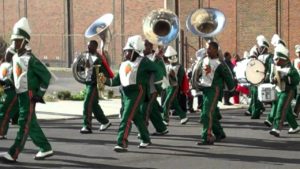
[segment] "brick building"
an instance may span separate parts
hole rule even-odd
[[[269,40],[274,33],[278,33],[287,43],[293,57],[295,44],[300,43],[300,32],[296,30],[300,25],[300,15],[297,15],[297,10],[300,6],[300,1],[292,0],[195,0],[90,0],[0,0],[0,35],[8,41],[14,24],[21,16],[28,16],[32,30],[32,38],[31,45],[35,53],[42,59],[54,66],[69,66],[68,61],[68,48],[72,57],[75,52],[80,52],[86,49],[86,40],[83,35],[86,28],[95,20],[105,13],[113,13],[115,18],[112,25],[110,27],[113,34],[112,42],[110,46],[111,62],[116,68],[121,60],[122,45],[126,42],[128,35],[139,34],[143,35],[142,30],[142,20],[151,10],[166,7],[178,12],[181,29],[183,33],[179,43],[182,44],[182,53],[186,66],[189,59],[194,57],[194,53],[202,44],[200,38],[188,32],[185,26],[186,18],[191,11],[200,7],[210,7],[217,8],[225,14],[227,21],[225,28],[217,37],[223,50],[235,53],[242,54],[244,50],[249,50],[256,42],[256,36],[263,33]],[[68,31],[68,22],[71,25]],[[178,2],[178,8],[176,8],[176,2]],[[68,38],[72,43],[68,44]]]

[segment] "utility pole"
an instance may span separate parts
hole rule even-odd
[[[124,38],[125,34],[124,36],[125,30],[125,24],[124,26],[125,20],[125,4],[124,0],[121,0],[121,42],[122,48],[125,44],[125,36]]]
[[[24,0],[24,17],[28,18],[26,17],[28,17],[27,14],[28,16],[27,10],[28,12],[27,7],[27,0]]]
[[[64,3],[64,27],[65,43],[64,47],[65,53],[65,57],[67,61],[67,67],[71,67],[72,62],[73,58],[73,56],[72,58],[74,52],[73,47],[74,47],[73,42],[73,5],[73,1],[71,0],[65,0]]]

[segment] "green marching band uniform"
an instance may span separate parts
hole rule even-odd
[[[203,126],[201,142],[198,143],[199,145],[204,144],[213,144],[214,140],[213,135],[214,134],[217,140],[225,138],[225,133],[219,121],[221,117],[218,106],[218,101],[222,101],[223,89],[226,85],[229,91],[233,91],[235,89],[235,85],[233,77],[225,63],[221,62],[219,58],[215,58],[213,59],[209,56],[205,56],[198,65],[202,68],[209,67],[211,71],[208,72],[203,69],[198,69],[202,71],[202,75],[199,80],[201,87],[202,85],[203,97],[203,105],[201,115],[201,119]]]
[[[256,46],[253,47],[250,52],[250,57],[253,57],[259,60],[264,64],[265,68],[265,78],[263,81],[263,83],[269,83],[269,78],[270,74],[271,66],[273,62],[273,54],[269,53],[268,52],[269,44],[267,40],[263,35],[260,35],[256,37],[258,49]],[[259,119],[261,114],[265,111],[264,105],[263,104],[258,98],[258,86],[256,85],[251,85],[250,87],[250,91],[251,99],[250,104],[248,110],[245,114],[247,115],[251,115],[251,119]],[[258,52],[257,54],[257,49],[259,50]]]
[[[295,45],[295,51],[297,58],[294,59],[293,65],[297,71],[300,76],[300,45],[298,44],[299,45]],[[296,93],[297,91],[296,100],[296,105],[295,105],[293,113],[295,117],[298,117],[300,110],[300,84],[298,84],[297,87]]]
[[[289,59],[289,52],[287,48],[282,44],[278,44],[275,48],[274,57],[274,61],[277,62],[274,66],[272,70],[271,78],[271,82],[275,84],[277,93],[277,98],[273,105],[270,113],[267,120],[268,122],[273,123],[273,127],[269,134],[279,137],[280,136],[280,132],[283,127],[283,124],[285,120],[289,123],[290,127],[291,127],[288,132],[290,134],[294,134],[299,132],[300,128],[292,112],[291,102],[295,95],[295,90],[300,81],[300,77],[296,69],[292,65]],[[282,63],[278,63],[281,61]]]
[[[11,63],[10,63],[5,62],[0,65],[0,82],[4,90],[4,92],[2,96],[1,95],[0,112],[0,139],[6,139],[7,131],[8,133],[9,123],[10,119],[19,111],[17,102],[17,96],[12,79],[11,80],[12,72],[12,67]]]
[[[30,35],[31,31],[28,22],[27,18],[21,18],[14,26],[12,35],[11,39],[15,44],[22,43],[19,49],[23,49],[24,52],[20,53],[19,52],[13,56],[13,79],[17,94],[20,113],[18,121],[19,126],[19,130],[14,143],[6,154],[2,156],[3,159],[10,162],[15,162],[18,157],[20,153],[23,149],[29,135],[33,143],[41,149],[35,156],[35,160],[41,160],[53,155],[52,148],[42,130],[37,120],[35,112],[35,106],[37,102],[45,103],[42,98],[46,91],[50,82],[52,75],[43,63],[39,60],[30,52],[26,51],[24,46],[30,41]]]
[[[84,134],[85,133],[92,133],[92,111],[97,121],[101,123],[99,130],[102,131],[106,130],[111,124],[105,115],[102,109],[98,103],[99,99],[97,84],[96,65],[99,66],[99,72],[104,74],[105,77],[109,77],[108,73],[104,66],[103,66],[102,62],[97,54],[91,54],[89,51],[86,55],[86,60],[90,66],[90,68],[86,67],[86,81],[85,90],[86,94],[84,99],[83,118],[83,126],[80,132]]]
[[[140,35],[136,35],[128,38],[128,40],[123,50],[126,52],[131,52],[131,58],[126,60],[121,63],[118,74],[112,79],[107,79],[105,84],[111,86],[117,86],[121,85],[123,90],[123,100],[124,106],[118,133],[117,140],[117,145],[113,148],[117,152],[122,152],[127,151],[128,142],[128,138],[132,122],[136,125],[138,129],[140,134],[141,142],[138,148],[144,148],[148,146],[151,142],[150,141],[149,133],[144,121],[143,114],[139,111],[142,109],[141,106],[144,102],[147,90],[147,86],[149,82],[149,74],[154,73],[154,81],[156,89],[161,87],[162,75],[156,65],[146,57],[140,57],[143,55],[144,45],[143,41]]]
[[[270,114],[269,112],[267,118],[264,122],[264,123],[267,127],[271,127],[274,119],[275,114],[273,109],[277,108],[275,107],[277,106],[273,106],[275,103],[276,105],[277,98],[276,100],[272,102],[272,107]],[[282,45],[286,47],[286,45],[284,41],[280,38],[278,34],[274,34],[271,40],[271,43],[274,47],[275,49],[278,45]],[[272,58],[272,62],[270,67],[269,82],[273,82],[274,74],[274,60],[275,62],[274,58]]]
[[[177,98],[180,88],[181,83],[182,85],[183,77],[185,72],[183,67],[179,64],[178,65],[177,52],[173,48],[172,46],[168,46],[164,54],[164,56],[168,58],[169,64],[166,64],[167,73],[169,81],[169,85],[166,89],[166,97],[163,104],[162,103],[163,111],[163,117],[164,121],[168,126],[169,120],[169,112],[171,107],[175,109],[177,116],[178,114],[181,120],[180,123],[182,124],[186,124],[189,120],[186,116],[186,112],[184,112],[180,106],[178,100],[178,96]]]
[[[161,115],[161,108],[159,103],[158,102],[157,98],[158,94],[162,91],[158,91],[155,87],[154,80],[155,78],[154,73],[151,73],[149,79],[148,90],[150,97],[143,103],[142,113],[146,114],[144,116],[146,124],[147,126],[150,119],[156,131],[153,135],[163,135],[168,133],[168,130],[166,126],[163,122],[163,119]],[[153,53],[148,54],[144,57],[146,57],[156,65],[157,65],[158,71],[162,73],[165,77],[166,71],[165,66],[163,61],[160,57]]]

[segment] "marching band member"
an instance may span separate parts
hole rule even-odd
[[[279,45],[281,45],[285,47],[286,47],[286,45],[284,41],[284,40],[281,39],[278,34],[275,34],[272,36],[271,43],[275,48]],[[275,117],[274,118],[275,114],[273,112],[277,111],[276,110],[272,110],[274,107],[274,109],[277,107],[273,106],[272,107],[271,111],[268,115],[267,118],[264,122],[264,124],[268,127],[272,127],[272,124]],[[273,77],[272,74],[274,74],[273,69],[275,67],[274,63],[274,59],[273,58],[273,62],[271,66],[270,74],[269,78],[271,83],[273,81]],[[286,121],[285,120],[284,125],[286,125]],[[271,103],[274,104],[276,103]]]
[[[203,69],[202,70],[202,75],[200,78],[200,82],[203,87],[203,106],[201,115],[201,119],[203,124],[202,137],[201,141],[196,144],[201,145],[208,145],[214,143],[213,133],[218,141],[226,137],[225,133],[219,122],[220,116],[219,110],[217,105],[219,100],[221,102],[223,88],[226,83],[229,91],[233,91],[235,87],[233,78],[226,65],[220,61],[219,56],[219,45],[215,42],[208,42],[207,54],[208,56],[203,59],[200,65]]]
[[[20,112],[19,121],[18,119],[19,129],[14,144],[12,145],[7,153],[3,154],[2,159],[8,162],[15,162],[23,149],[28,136],[32,139],[33,143],[40,148],[39,152],[35,156],[34,160],[42,160],[54,154],[52,148],[37,121],[37,118],[35,112],[35,106],[37,102],[44,103],[43,97],[48,87],[51,78],[51,74],[44,64],[39,60],[35,57],[33,53],[27,51],[25,47],[30,41],[30,35],[31,31],[28,22],[27,18],[21,18],[14,26],[11,38],[17,53],[13,57],[13,78],[18,100]]]
[[[151,73],[154,73],[154,84],[157,89],[161,87],[162,74],[161,73],[155,64],[146,57],[141,57],[143,56],[144,44],[141,35],[136,35],[128,38],[128,41],[123,49],[125,54],[125,61],[122,62],[119,69],[119,73],[112,79],[107,79],[105,82],[106,85],[112,86],[116,86],[121,85],[123,89],[123,93],[124,111],[123,111],[119,128],[117,140],[117,144],[114,148],[114,151],[119,152],[126,152],[128,144],[128,134],[129,136],[132,120],[138,128],[140,134],[141,142],[138,147],[141,148],[146,148],[151,143],[148,130],[143,119],[142,113],[139,112],[143,103],[145,99],[146,91],[149,80],[148,78]]]
[[[296,58],[294,60],[293,64],[299,75],[300,75],[300,45],[298,44],[299,45],[295,45],[295,50]],[[299,83],[297,86],[297,91],[296,104],[293,111],[293,115],[296,117],[298,117],[300,110],[300,93],[299,93],[300,91],[298,90],[300,87]]]
[[[17,97],[13,82],[11,78],[12,72],[12,64],[7,62],[3,62],[0,66],[0,84],[4,89],[4,93],[2,96],[3,103],[0,104],[0,139],[6,139],[6,135],[9,127],[9,120],[15,116],[18,112],[19,111],[17,103]],[[6,51],[5,58],[10,57],[12,57],[16,52],[12,46],[10,46]]]
[[[150,119],[156,131],[153,135],[164,135],[168,133],[168,130],[166,126],[163,122],[163,119],[160,113],[161,109],[160,105],[157,100],[157,96],[161,92],[156,90],[154,82],[154,74],[152,73],[149,78],[148,90],[150,95],[148,101],[146,101],[143,105],[143,113],[145,113],[145,119],[147,126],[148,124],[149,119]],[[145,45],[144,56],[146,57],[158,66],[156,67],[160,69],[158,70],[163,73],[164,77],[166,74],[166,69],[163,61],[161,56],[153,50],[153,44],[147,40],[145,40]]]
[[[261,61],[264,64],[265,68],[265,78],[263,82],[264,83],[268,83],[269,81],[270,72],[271,68],[273,55],[268,52],[269,44],[267,40],[263,35],[260,35],[256,37],[257,43],[257,56],[256,54],[257,59]],[[251,119],[259,119],[261,114],[265,111],[265,109],[263,103],[259,100],[258,99],[258,88],[256,85],[252,85],[250,86],[251,98],[251,102],[249,108],[247,113],[246,111],[246,115],[250,115],[251,112]]]
[[[300,79],[299,75],[297,71],[291,64],[289,57],[289,53],[287,48],[280,44],[275,47],[274,58],[275,65],[274,69],[271,82],[276,85],[277,95],[277,99],[272,106],[271,114],[274,114],[270,117],[274,117],[273,124],[273,129],[269,133],[279,138],[280,134],[280,130],[282,129],[285,118],[291,127],[288,132],[290,134],[294,134],[299,132],[300,128],[292,113],[291,101],[294,98],[296,86],[299,84]]]
[[[234,66],[231,61],[232,57],[230,53],[229,52],[225,52],[224,55],[224,61],[226,65],[227,65],[233,75],[233,72],[234,74],[233,69]],[[224,99],[224,105],[233,105],[230,101],[230,99],[233,95],[234,94],[226,90],[225,89],[223,95]]]
[[[91,40],[88,44],[88,52],[86,55],[86,65],[85,63],[86,69],[86,87],[85,89],[86,93],[84,101],[83,112],[83,126],[81,130],[80,129],[80,133],[85,134],[92,133],[92,113],[94,113],[94,115],[97,120],[97,121],[101,123],[99,130],[102,131],[106,130],[111,124],[107,118],[104,114],[103,111],[98,103],[99,97],[97,85],[97,78],[96,69],[98,69],[94,66],[101,66],[98,68],[99,73],[103,73],[105,77],[109,77],[109,74],[103,65],[102,61],[98,55],[97,50],[98,45],[97,41],[93,40]]]
[[[258,99],[258,91],[257,86],[254,85],[250,85],[250,99],[251,97],[250,103],[248,109],[245,113],[246,116],[251,116],[251,118],[256,116],[256,117],[260,118],[259,117],[261,113],[262,107],[263,109],[263,105]],[[249,59],[257,59],[258,55],[257,45],[254,45],[251,49],[249,53]]]
[[[182,66],[178,63],[177,54],[177,53],[173,47],[169,46],[168,46],[164,54],[164,55],[167,59],[168,64],[166,64],[167,73],[169,81],[170,87],[169,85],[166,89],[166,98],[163,104],[163,116],[164,122],[167,126],[169,122],[169,112],[171,107],[175,109],[177,115],[179,115],[181,124],[185,124],[190,120],[186,116],[186,112],[183,111],[179,104],[177,96],[184,78],[185,72],[183,66]]]

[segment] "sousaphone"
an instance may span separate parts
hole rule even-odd
[[[187,29],[195,35],[203,38],[207,41],[214,40],[212,41],[217,41],[215,37],[218,34],[223,30],[225,25],[226,21],[225,15],[220,11],[218,9],[212,8],[201,8],[193,11],[189,14],[186,21],[186,25]],[[194,89],[200,89],[202,88],[199,82],[199,78],[202,76],[202,72],[201,61],[202,60],[198,61],[197,62],[193,68],[192,73],[192,77],[191,82]],[[206,50],[205,52],[201,55],[206,55]],[[219,51],[221,57],[221,51]],[[201,57],[202,59],[205,57]]]
[[[99,36],[103,43],[101,43],[101,52],[106,53],[106,57],[108,52],[107,53],[109,43],[111,40],[111,33],[109,27],[113,20],[113,15],[109,13],[102,16],[96,20],[86,29],[85,33],[85,37],[88,38],[92,38],[97,35]],[[85,83],[86,76],[85,71],[85,62],[86,52],[81,52],[83,53],[80,53],[76,56],[72,65],[72,69],[73,75],[76,81],[80,83]]]

